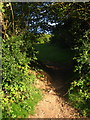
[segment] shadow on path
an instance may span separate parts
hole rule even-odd
[[[66,68],[60,67],[61,66],[52,65],[48,65],[44,64],[43,67],[44,67],[43,70],[45,71],[39,71],[41,72],[39,73],[44,75],[44,78],[39,78],[39,79],[36,84],[35,86],[40,89],[42,90],[43,96],[44,94],[43,100],[40,101],[36,108],[36,114],[33,116],[29,116],[29,118],[78,118],[80,117],[78,112],[72,107],[71,106],[67,101],[66,97],[65,99],[65,93],[66,95],[69,85],[69,80],[71,76],[71,70],[72,72],[71,68],[70,70]]]
[[[72,80],[73,74],[74,74],[73,71],[74,68],[72,63],[72,65],[61,65],[57,63],[58,64],[54,63],[56,64],[52,63],[50,65],[48,64],[49,65],[45,64],[46,69],[45,67],[45,69],[46,73],[53,79],[48,79],[48,80],[51,84],[50,85],[54,88],[54,92],[55,91],[57,95],[62,96],[62,97],[66,95],[68,90],[70,86],[70,84]]]

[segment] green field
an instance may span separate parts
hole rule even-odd
[[[35,48],[38,52],[37,56],[38,60],[42,61],[43,62],[48,62],[63,63],[70,63],[72,60],[73,56],[73,52],[67,48],[65,48],[61,47],[63,46],[59,47],[55,45],[53,45],[49,43],[45,43],[43,44],[38,44],[34,45]]]

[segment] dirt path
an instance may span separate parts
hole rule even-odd
[[[44,78],[40,78],[35,85],[36,87],[41,89],[44,95],[43,98],[38,104],[36,108],[36,113],[33,117],[32,115],[28,117],[31,118],[80,118],[79,115],[79,114],[75,109],[70,106],[68,102],[64,99],[64,95],[66,94],[65,81],[61,80],[63,79],[59,77],[62,76],[58,73],[56,73],[55,78],[50,77],[47,73],[43,72],[45,73],[41,73],[45,75],[45,77]]]

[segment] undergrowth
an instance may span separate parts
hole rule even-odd
[[[2,88],[2,117],[5,118],[25,118],[29,116],[27,115],[34,114],[35,111],[34,110],[35,106],[42,97],[41,92],[40,90],[34,87],[34,83],[36,79],[36,76],[33,74],[29,73],[30,66],[29,68],[28,64],[30,61],[31,59],[26,57],[26,51],[22,52],[21,48],[23,48],[24,47],[23,36],[15,36],[11,38],[6,40],[3,40],[3,71]]]
[[[86,31],[83,37],[79,40],[78,40],[81,44],[81,46],[78,46],[74,48],[76,52],[76,56],[74,58],[77,62],[77,64],[75,68],[75,72],[76,76],[74,80],[71,85],[69,92],[69,98],[72,103],[74,106],[74,107],[78,109],[83,116],[87,116],[90,117],[90,37],[89,39],[90,33],[90,29]]]

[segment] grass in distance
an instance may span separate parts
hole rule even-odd
[[[53,63],[53,62],[58,63],[66,63],[71,62],[72,58],[73,58],[73,54],[72,51],[71,51],[67,48],[63,48],[62,46],[58,47],[57,45],[53,45],[49,43],[46,43],[42,44],[35,44],[34,46],[35,48],[38,52],[37,56],[38,60],[42,61],[43,62],[48,62],[49,61]]]

